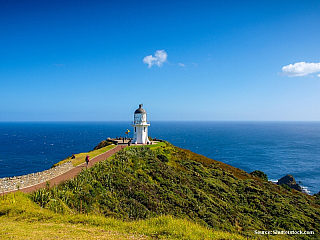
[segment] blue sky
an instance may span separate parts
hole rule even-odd
[[[0,1],[0,121],[127,121],[133,119],[133,112],[142,102],[150,120],[278,121],[320,121],[320,1],[314,1],[200,1],[113,1],[36,1]]]

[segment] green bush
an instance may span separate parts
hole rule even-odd
[[[268,181],[268,179],[267,174],[266,174],[263,172],[259,170],[256,170],[250,173],[250,174],[255,177],[257,177],[263,180]]]
[[[291,191],[291,188],[287,185],[283,183],[283,184],[280,185],[280,186],[289,191]]]
[[[157,158],[161,161],[165,163],[165,162],[169,162],[168,158],[164,155],[159,154],[158,156],[157,154]]]

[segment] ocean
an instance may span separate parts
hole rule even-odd
[[[152,121],[149,130],[149,136],[168,141],[176,146],[187,149],[210,158],[223,162],[250,172],[256,170],[260,170],[266,173],[269,179],[275,181],[287,174],[293,175],[298,183],[308,190],[310,194],[318,193],[320,189],[320,122],[222,122],[206,121],[180,122]],[[5,177],[17,176],[45,170],[61,160],[75,153],[91,151],[101,141],[109,137],[125,136],[126,129],[133,130],[129,122],[0,122],[0,162],[1,166],[0,178]],[[128,136],[132,137],[132,130]]]

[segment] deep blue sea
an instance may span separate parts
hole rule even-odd
[[[216,160],[221,161],[249,172],[259,169],[268,175],[269,180],[276,180],[287,174],[292,174],[300,185],[306,187],[313,194],[320,191],[320,122],[204,122],[200,121],[194,122],[162,122],[151,122],[149,129],[150,136],[166,140],[179,147],[184,148]],[[17,176],[45,170],[49,168],[55,163],[69,156],[73,153],[86,152],[91,150],[101,141],[109,137],[125,136],[125,131],[132,128],[129,122],[0,122],[0,177]]]

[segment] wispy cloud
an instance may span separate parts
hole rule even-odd
[[[186,67],[186,65],[182,63],[178,63],[178,65],[182,67]]]
[[[320,63],[313,63],[299,62],[297,63],[288,65],[283,67],[281,72],[280,75],[288,75],[289,77],[304,76],[315,73],[320,72]],[[320,73],[316,76],[320,77]]]
[[[167,57],[168,57],[167,53],[163,50],[157,50],[154,54],[154,56],[150,55],[146,56],[143,60],[143,63],[148,64],[149,69],[150,68],[154,65],[157,65],[158,67],[162,66],[163,63],[167,61]]]

